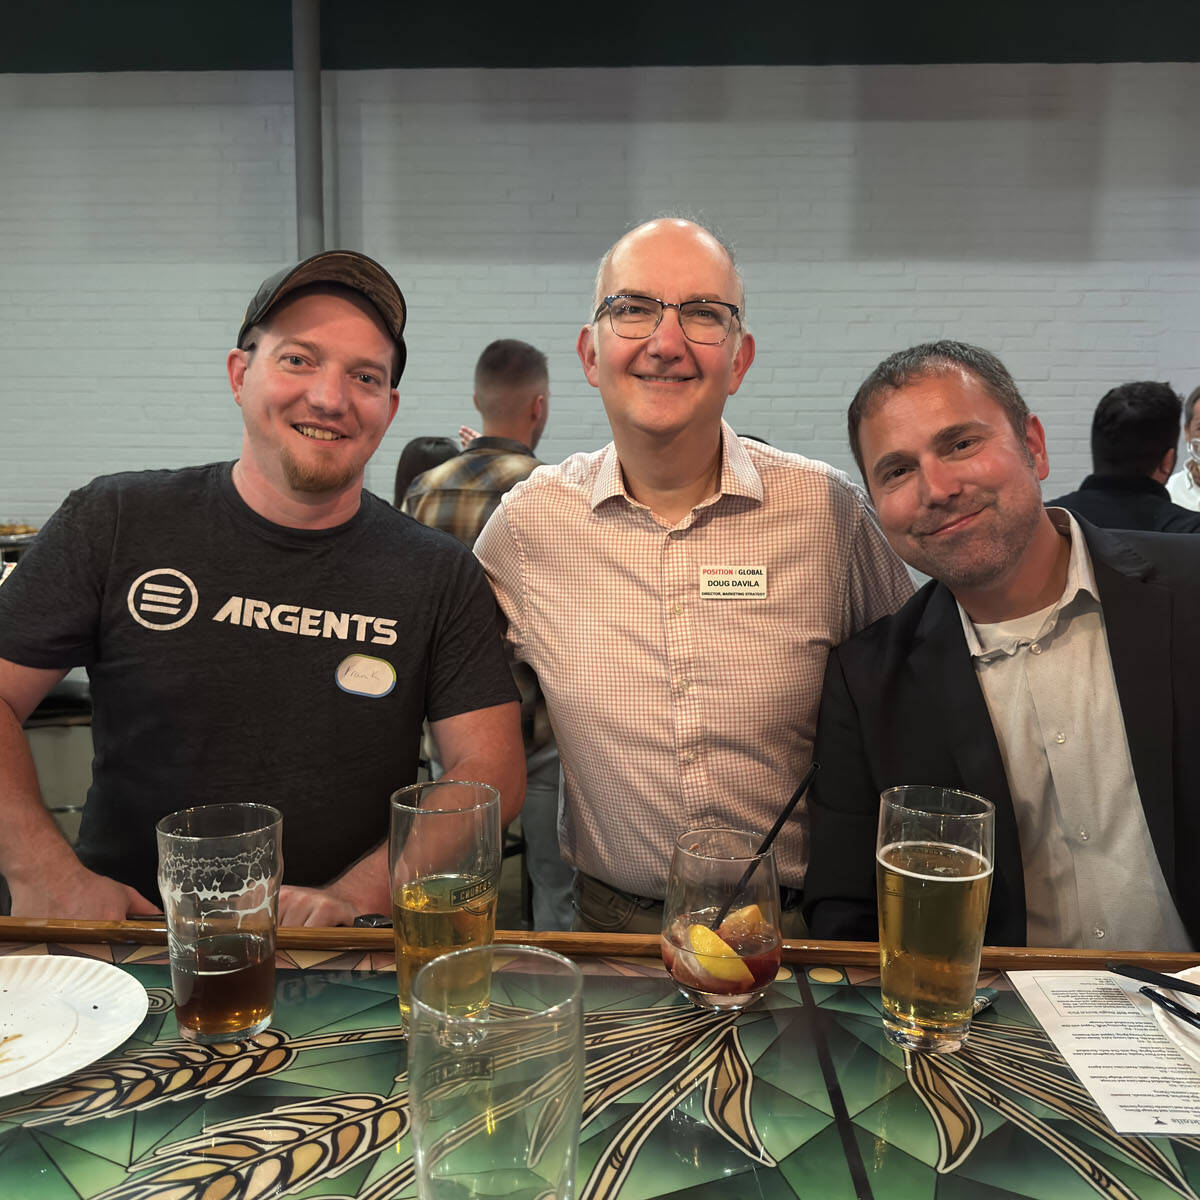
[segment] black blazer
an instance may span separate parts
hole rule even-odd
[[[1025,892],[1016,820],[998,745],[967,648],[954,596],[943,585],[931,581],[894,615],[874,623],[829,654],[814,754],[821,767],[809,799],[811,837],[804,910],[815,937],[876,939],[874,852],[880,791],[899,784],[940,784],[980,794],[996,803],[995,871],[986,939],[990,945],[1025,944]],[[1193,943],[1200,946],[1200,539],[1185,535],[1101,530],[1079,521],[1090,550],[1133,767],[1153,844],[1169,889]]]
[[[1045,502],[1047,507],[1063,507],[1101,528],[1182,533],[1200,532],[1200,514],[1173,503],[1166,487],[1148,476],[1125,476],[1089,475],[1077,491]]]

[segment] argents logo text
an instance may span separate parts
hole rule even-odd
[[[396,620],[357,614],[342,613],[287,604],[272,605],[262,600],[232,596],[213,617],[214,621],[309,637],[366,642],[383,646],[393,645],[397,642]]]

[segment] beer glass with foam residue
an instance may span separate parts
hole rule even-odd
[[[248,802],[194,807],[163,817],[156,826],[159,854],[158,880],[167,922],[172,983],[179,1034],[191,1040],[207,1043],[246,1038],[266,1028],[272,1019],[275,987],[275,941],[279,886],[282,873],[281,813],[273,807]]]

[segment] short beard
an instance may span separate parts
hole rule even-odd
[[[280,460],[285,480],[293,492],[319,494],[344,490],[360,478],[360,471],[353,466],[329,467],[303,465],[285,448],[280,450]]]
[[[901,557],[911,566],[937,580],[953,591],[987,588],[1003,580],[1020,561],[1033,538],[1043,511],[1039,504],[1031,501],[1026,505],[999,513],[998,527],[991,536],[958,553],[931,551],[922,553],[922,548],[905,546]]]

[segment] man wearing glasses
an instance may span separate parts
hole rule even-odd
[[[687,220],[657,219],[618,240],[600,264],[591,322],[580,332],[577,349],[588,382],[599,389],[613,434],[612,444],[538,472],[508,493],[475,545],[508,620],[514,656],[533,665],[546,695],[563,765],[564,804],[559,831],[565,858],[577,867],[577,926],[594,930],[657,931],[674,841],[686,829],[714,824],[766,832],[809,764],[821,681],[828,648],[903,603],[913,591],[907,573],[885,543],[861,489],[829,466],[739,438],[721,417],[754,359],[754,338],[745,327],[743,283],[728,251],[710,232]],[[804,821],[796,818],[775,842],[786,903],[797,900],[808,859]]]

